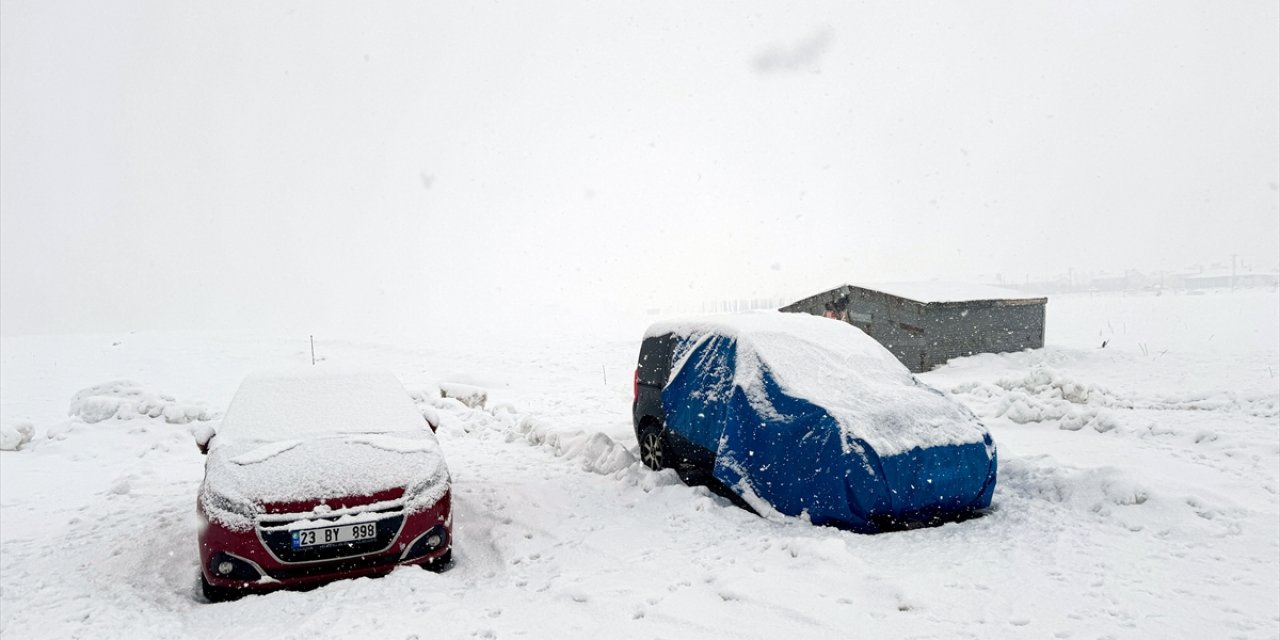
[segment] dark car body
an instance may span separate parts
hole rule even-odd
[[[323,395],[338,412],[367,400],[398,405],[366,424],[354,424],[352,430],[301,430],[292,437],[258,425],[289,420],[286,407],[270,407],[264,421],[256,417],[280,390],[269,387],[279,381],[271,375],[247,378],[228,412],[228,419],[247,426],[224,441],[221,432],[208,443],[205,476],[197,502],[202,590],[211,602],[289,587],[307,587],[342,578],[382,574],[400,565],[444,566],[452,555],[451,484],[435,436],[393,376],[363,373],[301,376],[289,384],[301,385],[301,395]],[[344,381],[356,390],[353,398],[343,398]],[[268,390],[255,394],[245,389],[266,384]],[[365,398],[370,383],[380,391]]]
[[[657,336],[646,337],[642,342],[635,375],[635,395],[633,405],[633,424],[639,441],[646,436],[651,437],[656,429],[665,446],[663,450],[664,461],[644,460],[645,464],[653,469],[674,468],[686,482],[692,484],[708,484],[719,493],[723,491],[711,478],[710,470],[714,462],[715,453],[695,444],[680,431],[668,429],[662,394],[671,373],[678,336],[670,333]]]
[[[265,505],[252,531],[233,530],[209,520],[203,505],[199,508],[203,530],[199,540],[203,591],[212,602],[247,593],[261,593],[283,588],[317,585],[339,579],[382,574],[402,564],[428,565],[442,561],[450,551],[451,521],[450,495],[446,494],[429,509],[406,515],[402,498],[404,492],[394,490],[368,496],[353,496],[337,501],[338,509],[349,514],[378,513],[382,518],[350,527],[373,526],[377,536],[368,542],[339,544],[313,550],[292,549],[290,525],[301,520],[313,519],[312,511],[320,502]],[[434,535],[434,545],[425,540]]]

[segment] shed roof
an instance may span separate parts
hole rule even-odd
[[[1043,301],[1044,296],[1037,296],[1014,290],[990,285],[950,282],[899,282],[897,283],[852,283],[848,286],[880,292],[926,304],[937,303],[1002,300]]]

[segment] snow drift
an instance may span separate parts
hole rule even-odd
[[[34,435],[34,426],[28,422],[20,422],[12,424],[7,424],[0,428],[0,450],[7,451],[15,451],[31,441]]]
[[[217,414],[202,404],[178,402],[174,397],[148,390],[137,383],[126,380],[115,380],[83,389],[74,395],[69,406],[68,415],[79,418],[86,423],[96,423],[111,419],[126,420],[142,418],[162,418],[170,424],[185,424],[195,421],[208,421],[216,418]]]

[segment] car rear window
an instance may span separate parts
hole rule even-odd
[[[665,386],[669,378],[672,361],[672,349],[674,342],[674,336],[670,334],[660,336],[645,338],[642,344],[638,362],[638,376],[640,384],[659,387]]]

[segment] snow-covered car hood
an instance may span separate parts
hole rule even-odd
[[[238,529],[252,525],[252,516],[263,512],[263,504],[297,502],[369,495],[395,488],[405,488],[406,511],[412,512],[435,504],[449,487],[449,474],[434,433],[422,431],[375,434],[340,434],[305,439],[268,442],[240,442],[219,446],[216,437],[208,455],[201,497],[207,516],[223,525]]]

